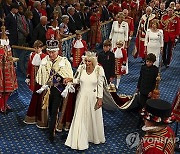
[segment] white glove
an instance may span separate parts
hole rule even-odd
[[[61,94],[62,97],[66,98],[68,93],[68,90],[67,85]]]
[[[41,88],[40,89],[35,92],[39,94],[40,94],[45,90]]]
[[[44,90],[48,89],[48,85],[43,85],[42,87]]]
[[[73,63],[73,57],[70,57],[70,59]]]
[[[74,87],[72,84],[70,84],[68,90],[70,93],[74,93],[75,92],[75,88]]]
[[[41,94],[44,90],[48,89],[48,85],[43,85],[40,89],[36,91],[36,93]]]
[[[29,78],[28,78],[25,79],[26,84],[28,84],[29,86],[30,80]]]
[[[71,93],[75,92],[75,88],[73,87],[72,83],[68,83],[67,85],[61,94],[62,97],[66,98],[69,91]]]
[[[124,71],[126,71],[126,66],[123,66],[122,64],[121,69],[122,73]]]

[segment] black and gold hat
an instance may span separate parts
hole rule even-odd
[[[172,109],[171,104],[166,101],[165,101],[161,99],[148,99],[146,103],[146,107],[142,109],[141,116],[142,114],[143,118],[149,121],[150,121],[161,124],[167,124],[171,123],[175,121],[175,118],[173,114],[172,113]]]

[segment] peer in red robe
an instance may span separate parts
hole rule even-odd
[[[146,54],[145,54],[144,50],[145,52],[144,40],[145,42],[145,37],[147,29],[149,29],[152,21],[155,17],[155,14],[150,13],[152,12],[152,8],[151,7],[147,7],[146,10],[146,14],[143,15],[140,20],[137,32],[136,42],[135,49],[135,51],[136,49],[139,56],[140,57],[143,59],[145,59]]]

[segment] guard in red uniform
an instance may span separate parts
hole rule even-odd
[[[121,5],[122,9],[122,10],[127,9],[129,11],[131,11],[131,6],[130,8],[131,0],[124,0]]]
[[[128,16],[129,13],[127,9],[124,9],[123,12],[125,17],[124,22],[125,20],[128,24],[129,28],[128,37],[129,35],[129,42],[131,40],[134,32],[134,22],[132,17]]]
[[[132,0],[130,4],[130,7],[131,11],[129,15],[129,16],[133,18],[135,24],[136,21],[137,22],[138,17],[137,19],[138,9],[138,4],[137,0]]]
[[[115,17],[118,13],[122,11],[122,9],[120,5],[119,4],[118,0],[114,0],[113,2],[109,4],[108,9],[111,14],[112,12],[113,17]]]
[[[72,43],[72,49],[71,53],[73,57],[72,61],[73,61],[72,67],[73,66],[75,68],[77,68],[81,62],[82,61],[82,57],[81,59],[82,55],[86,52],[84,51],[87,51],[87,46],[86,41],[82,40],[82,37],[80,33],[78,32],[76,32],[76,41],[75,39]]]
[[[180,122],[180,87],[176,95],[175,99],[173,103],[173,114],[175,115],[177,123],[178,122]]]
[[[2,26],[1,28],[2,32],[0,42],[0,112],[5,113],[6,113],[6,109],[8,112],[10,109],[11,108],[7,105],[7,101],[11,93],[18,88],[16,73],[15,71],[13,58],[12,55],[11,48],[9,45],[9,40],[7,36],[6,35],[5,31],[5,26]]]
[[[146,1],[147,0],[139,0],[139,4],[138,13],[139,18],[140,17],[144,14],[146,6],[147,6]]]
[[[139,57],[140,57],[144,60],[146,55],[145,54],[145,48],[144,44],[146,32],[147,30],[150,26],[151,22],[155,17],[154,13],[153,15],[152,13],[152,9],[151,7],[147,7],[146,10],[146,14],[143,15],[140,20],[137,32],[137,35],[135,48],[136,48],[139,55]]]
[[[176,125],[176,134],[177,136],[179,121],[180,123],[180,87],[177,93],[173,102],[173,111],[172,111],[175,116],[176,122],[177,122]],[[176,144],[175,151],[176,151],[180,152],[180,142],[179,140]]]
[[[143,116],[145,124],[142,128],[146,133],[144,137],[142,137],[142,138],[136,152],[136,154],[174,154],[175,136],[173,131],[168,125],[168,124],[173,122],[174,121],[174,117],[171,113],[171,104],[163,100],[159,99],[149,99],[146,104],[147,104],[145,108],[142,111],[141,115]]]
[[[179,38],[180,30],[179,19],[176,15],[175,13],[174,15],[174,10],[172,8],[168,8],[168,13],[162,16],[161,21],[162,28],[164,33],[164,40],[163,57],[163,62],[166,67],[167,68],[168,68],[171,60],[172,54],[172,50],[174,46],[175,40],[177,38]]]

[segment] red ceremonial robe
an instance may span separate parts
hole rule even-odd
[[[116,58],[115,56],[115,74],[118,75],[126,74],[126,72],[124,69],[122,72],[122,66],[123,62],[127,62],[127,50],[122,48],[121,50],[122,52],[123,57],[121,58]],[[117,49],[118,48],[114,48],[113,50],[114,54],[115,52]]]
[[[7,104],[6,104],[9,97],[12,92],[18,88],[18,86],[16,74],[13,62],[11,50],[8,51],[6,48],[1,46],[0,49],[0,109],[3,113],[6,110]]]
[[[30,80],[30,82],[29,89],[34,92],[36,82],[35,81],[36,76],[39,66],[36,66],[32,64],[32,61],[36,53],[37,52],[32,52],[34,53],[31,53],[29,58],[27,72],[27,78],[31,79]],[[40,55],[41,60],[47,55],[43,53],[42,53]]]

